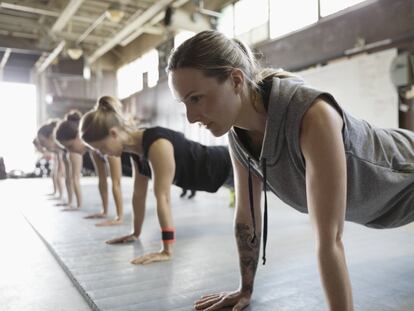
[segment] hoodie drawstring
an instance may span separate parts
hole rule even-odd
[[[266,249],[267,239],[268,221],[267,200],[267,182],[266,163],[266,159],[262,157],[262,166],[263,182],[264,202],[264,210],[263,231],[263,256],[262,254],[263,265],[265,265],[266,261]]]
[[[263,186],[264,198],[264,209],[263,232],[263,255],[262,257],[263,263],[264,266],[266,262],[266,250],[267,238],[268,222],[267,199],[267,183],[266,164],[266,160],[264,157],[262,160]],[[249,199],[250,209],[252,218],[253,228],[253,234],[251,242],[254,242],[256,238],[256,231],[255,214],[254,210],[253,189],[252,183],[251,166],[251,160],[248,156],[248,177]]]
[[[249,202],[252,219],[253,227],[253,233],[252,237],[251,242],[254,242],[256,238],[256,231],[255,214],[254,209],[253,190],[252,182],[251,169],[251,160],[249,156],[248,159],[248,180],[249,198]]]

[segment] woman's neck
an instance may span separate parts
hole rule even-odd
[[[124,151],[127,152],[136,154],[141,155],[143,154],[142,141],[144,130],[137,130],[129,133],[125,133],[124,137],[122,138]]]
[[[257,92],[252,91],[248,92],[246,91],[244,95],[242,95],[241,109],[238,117],[234,125],[235,126],[243,129],[250,132],[255,135],[263,135],[265,131],[265,127],[266,123],[267,115],[262,99],[261,95]]]

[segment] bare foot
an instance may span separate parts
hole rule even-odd
[[[117,219],[107,220],[103,221],[95,224],[95,226],[100,227],[108,226],[112,226],[119,225],[123,223],[123,220],[121,219],[115,218]]]
[[[102,212],[101,213],[97,213],[89,215],[84,217],[84,219],[99,219],[106,218],[107,216],[107,214]]]

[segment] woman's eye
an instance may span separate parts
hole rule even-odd
[[[191,96],[189,100],[189,101],[191,104],[195,104],[198,103],[199,100],[201,96]]]

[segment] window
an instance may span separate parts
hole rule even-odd
[[[274,0],[270,0],[270,38],[273,39],[287,34],[305,27],[318,21],[318,0],[292,0],[288,1]],[[332,0],[325,0],[330,1]]]
[[[235,14],[234,27],[234,31],[236,36],[246,33],[255,28],[267,23],[268,19],[268,0],[239,0],[234,6]]]
[[[141,57],[130,63],[122,67],[117,71],[118,91],[118,97],[121,99],[128,97],[133,94],[142,90],[144,86],[143,79],[143,74],[147,72],[148,82],[148,87],[154,87],[157,83],[159,78],[158,59],[158,52],[156,49],[152,49],[152,50],[145,54]]]
[[[158,52],[156,49],[152,49],[152,50],[142,56],[140,60],[139,69],[142,73],[147,72],[148,74],[148,87],[153,87],[157,84],[159,77],[158,60],[159,60],[158,56]]]
[[[230,38],[234,37],[234,6],[232,5],[228,5],[221,11],[221,15],[219,19],[218,20],[217,30],[221,32]]]
[[[139,59],[138,59],[118,69],[117,74],[118,96],[121,99],[125,98],[137,92],[143,88],[143,82],[142,73],[139,72]]]
[[[175,35],[174,40],[174,48],[176,48],[183,43],[183,42],[192,37],[195,35],[195,32],[189,31],[181,31]]]
[[[321,17],[326,16],[334,13],[352,6],[365,1],[366,0],[320,0],[321,10]]]

